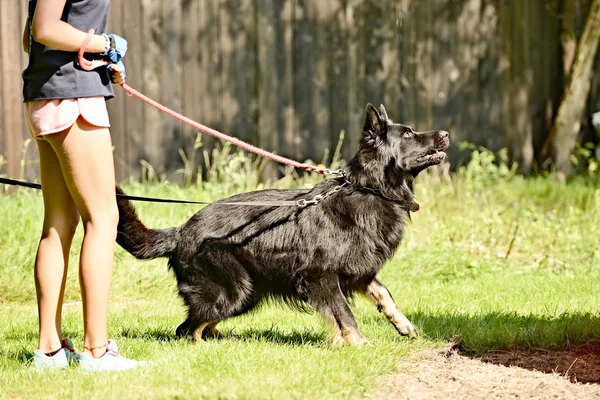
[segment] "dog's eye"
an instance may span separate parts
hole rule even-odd
[[[413,132],[409,130],[405,130],[403,134],[403,137],[408,138],[409,138],[413,136]]]

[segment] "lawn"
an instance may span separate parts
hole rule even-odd
[[[176,293],[175,281],[164,260],[138,261],[119,248],[116,253],[108,330],[126,356],[151,362],[148,367],[130,372],[85,375],[76,368],[50,373],[35,373],[28,366],[36,346],[37,322],[32,267],[42,219],[41,193],[28,189],[0,197],[0,398],[296,398],[311,399],[360,398],[376,389],[380,378],[395,371],[398,361],[418,350],[437,347],[451,340],[459,340],[464,353],[476,354],[495,349],[558,349],[600,338],[600,183],[589,178],[558,185],[552,177],[521,178],[510,169],[491,164],[488,153],[476,154],[471,163],[453,175],[443,168],[417,179],[417,198],[422,210],[413,215],[404,240],[393,258],[379,274],[408,318],[419,328],[421,335],[416,341],[400,337],[374,307],[359,297],[352,303],[359,326],[371,345],[359,348],[330,346],[321,318],[314,314],[305,314],[271,303],[250,314],[225,321],[220,327],[226,338],[197,344],[175,339],[174,330],[184,318],[184,308]],[[235,155],[208,179],[185,188],[158,179],[142,184],[129,181],[123,185],[128,193],[161,197],[208,200],[264,186],[280,187],[309,186],[315,181],[290,178],[261,185],[243,159],[236,168],[229,162],[241,156]],[[79,349],[82,344],[82,319],[77,277],[77,251],[81,238],[81,228],[73,249],[64,310],[63,333],[71,337]],[[196,206],[136,203],[143,220],[151,227],[166,227],[180,224],[196,211]]]

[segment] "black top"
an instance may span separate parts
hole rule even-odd
[[[102,67],[90,72],[85,71],[76,64],[77,53],[61,51],[45,46],[33,40],[31,33],[31,23],[38,0],[30,0],[29,7],[29,63],[23,74],[23,95],[25,103],[33,100],[75,98],[103,96],[107,99],[114,97],[107,69]],[[109,12],[110,0],[67,0],[63,12],[61,20],[80,30],[87,32],[91,29],[95,29],[97,34],[106,33]],[[100,59],[100,54],[86,54],[87,59]]]

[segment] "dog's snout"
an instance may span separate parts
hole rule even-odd
[[[447,138],[449,137],[449,133],[446,131],[438,131],[439,135],[443,138]]]

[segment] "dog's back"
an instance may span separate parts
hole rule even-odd
[[[391,258],[402,237],[405,218],[416,206],[412,190],[413,179],[419,171],[443,159],[439,152],[447,147],[447,132],[433,131],[420,134],[388,120],[382,107],[381,114],[371,106],[367,110],[363,139],[358,154],[348,165],[347,177],[323,181],[311,190],[267,190],[240,194],[205,207],[180,227],[156,230],[146,228],[127,200],[119,199],[120,220],[117,240],[120,245],[138,258],[168,257],[170,266],[177,277],[179,292],[188,307],[188,319],[177,328],[177,334],[201,339],[204,334],[216,333],[215,326],[220,320],[249,311],[267,297],[281,298],[293,303],[308,302],[334,323],[336,339],[356,343],[364,342],[345,298],[357,291],[370,298],[402,334],[416,337],[416,330],[396,307],[387,289],[375,277],[387,259]],[[234,202],[253,202],[260,203],[284,200],[314,199],[320,194],[324,198],[319,203],[301,207],[289,206],[283,207],[222,204]]]

